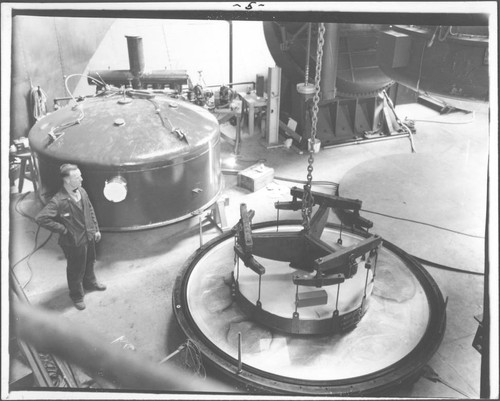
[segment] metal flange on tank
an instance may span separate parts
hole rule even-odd
[[[307,229],[298,221],[280,221],[252,224],[255,213],[242,204],[240,208],[240,220],[235,227],[200,248],[187,261],[174,286],[173,301],[175,315],[186,336],[199,347],[206,363],[221,371],[237,382],[244,390],[258,393],[349,396],[391,395],[390,391],[401,384],[414,380],[439,346],[445,330],[445,304],[439,288],[423,267],[400,248],[367,231],[373,224],[359,215],[362,201],[314,193],[314,203],[318,208]],[[341,209],[350,215],[353,227],[326,223],[330,208]],[[292,201],[274,204],[277,209],[299,210],[302,206],[303,189],[291,188]]]

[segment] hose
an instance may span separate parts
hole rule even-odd
[[[41,227],[36,222],[35,218],[25,213],[20,207],[20,202],[23,201],[30,192],[27,192],[17,199],[15,206],[15,209],[17,213],[26,218],[37,224],[37,230],[35,236],[35,244],[33,250],[28,254],[13,264],[11,268],[13,273],[15,268],[15,267],[25,260],[27,260],[27,266],[30,274],[28,280],[21,286],[23,290],[27,286],[31,280],[33,276],[33,271],[30,264],[30,259],[33,255],[35,253],[46,245],[53,235],[52,231],[43,243],[38,246],[38,237]]]
[[[76,73],[77,74],[72,74],[67,76],[65,80],[65,87],[67,92],[75,102],[77,102],[75,98],[69,89],[67,83],[68,85],[68,80],[73,77],[78,76],[93,80],[94,81],[102,85],[102,86],[106,86],[106,84],[102,81],[100,81],[94,78],[84,74],[80,74]]]
[[[484,239],[484,237],[482,236],[475,235],[462,232],[435,225],[410,219],[399,217],[394,216],[378,212],[368,210],[364,209],[361,209],[361,211],[373,214],[375,214],[394,219],[410,222],[414,223],[428,226],[461,235],[468,236],[474,238]]]
[[[385,90],[384,89],[383,94],[385,97],[387,104],[393,113],[397,123],[401,126],[407,131],[411,146],[411,149],[412,153],[416,153],[416,152],[413,139],[413,134],[411,129],[401,121],[396,112],[393,104],[392,101]]]

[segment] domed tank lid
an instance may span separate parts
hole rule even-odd
[[[86,99],[72,106],[68,106],[46,116],[36,123],[30,132],[29,137],[31,149],[41,156],[66,161],[99,167],[120,166],[158,165],[173,163],[176,159],[194,156],[203,152],[219,139],[219,124],[214,115],[207,110],[186,101],[176,99],[163,95],[144,94],[136,96],[125,96],[113,93],[110,97],[100,96]]]

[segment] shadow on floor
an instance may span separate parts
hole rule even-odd
[[[63,312],[69,309],[74,308],[73,303],[70,297],[69,298],[69,293],[67,287],[55,289],[52,293],[52,297],[38,304],[42,308],[54,311]]]
[[[97,250],[98,260],[104,265],[120,261],[134,260],[164,255],[176,248],[180,242],[189,241],[193,241],[193,253],[200,244],[196,240],[199,231],[198,218],[194,217],[184,221],[180,222],[175,225],[151,229],[139,232],[135,231],[130,232],[108,233],[103,233],[101,242],[97,246]],[[207,221],[203,221],[203,233],[215,227]]]

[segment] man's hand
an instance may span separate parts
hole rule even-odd
[[[100,241],[101,239],[101,234],[99,231],[95,233],[95,241],[96,243]]]

